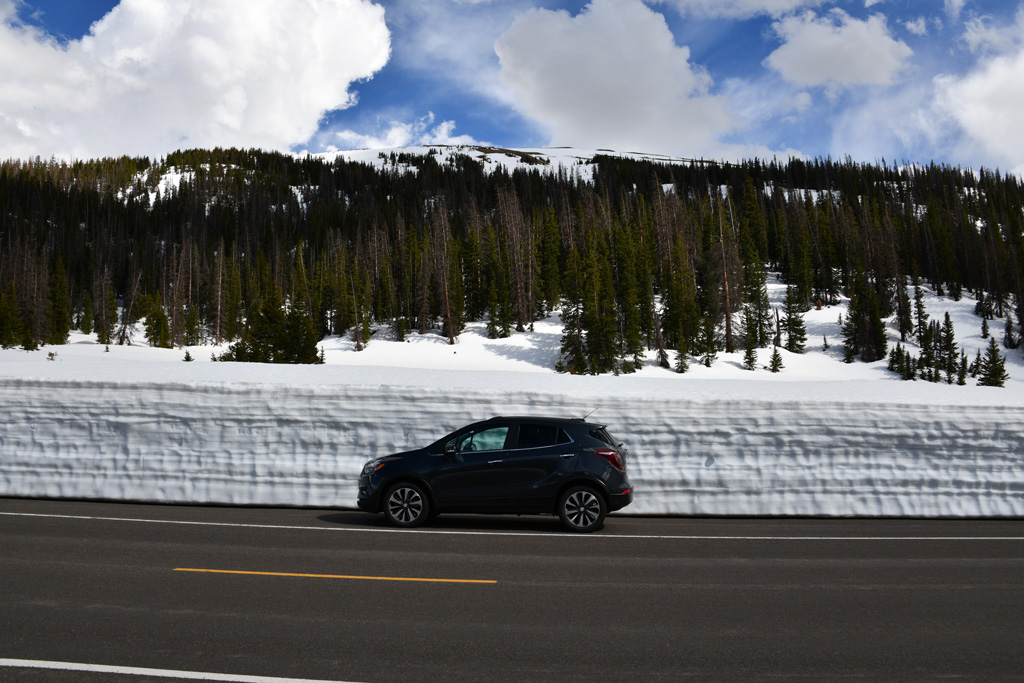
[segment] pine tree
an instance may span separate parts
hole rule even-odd
[[[916,328],[916,333],[920,342],[924,334],[929,317],[924,302],[924,296],[919,279],[916,275],[913,282],[914,286],[914,313]]]
[[[758,367],[758,332],[756,326],[752,325],[751,316],[751,310],[748,308],[743,311],[743,326],[746,330],[746,338],[743,348],[743,370],[755,371]]]
[[[773,353],[770,361],[769,370],[773,373],[779,373],[784,367],[782,357],[778,347],[773,347]]]
[[[604,239],[598,238],[595,244],[589,245],[584,263],[584,291],[582,324],[585,331],[584,346],[591,374],[600,374],[617,371],[618,366],[616,361],[618,354],[617,313],[615,303],[614,286],[611,264]]]
[[[63,259],[59,257],[51,275],[49,286],[49,301],[48,314],[49,328],[46,340],[48,344],[57,345],[66,344],[69,338],[71,323],[71,305],[68,281]]]
[[[989,338],[990,333],[987,318],[983,317],[981,327],[981,338],[985,339]]]
[[[681,373],[681,374],[687,372],[690,366],[688,356],[688,352],[684,350],[680,350],[677,354],[674,368],[676,372]]]
[[[242,299],[242,280],[237,260],[233,257],[226,260],[225,268],[225,278],[222,311],[221,341],[232,342],[239,337],[243,329],[243,319],[244,305]]]
[[[676,236],[671,249],[671,266],[666,273],[662,291],[663,308],[661,320],[664,342],[668,347],[677,349],[682,355],[687,355],[698,335],[701,322],[701,313],[697,301],[697,295],[694,272],[682,236]]]
[[[715,328],[716,327],[714,318],[710,315],[704,315],[701,319],[701,324],[695,346],[695,350],[702,364],[706,367],[710,368],[716,359],[721,346]]]
[[[901,276],[895,286],[895,295],[896,325],[899,332],[901,341],[905,342],[910,334],[914,332],[914,323],[912,307],[907,289],[906,278]]]
[[[92,296],[87,292],[84,297],[82,318],[80,319],[79,328],[82,333],[87,335],[92,333],[93,329],[93,311]]]
[[[97,335],[97,343],[107,345],[113,342],[114,331],[118,316],[118,310],[115,293],[107,278],[99,285],[102,298],[101,305],[97,308],[94,321]]]
[[[1009,376],[1005,368],[1005,359],[999,350],[997,342],[994,338],[990,338],[989,343],[984,356],[981,360],[978,384],[979,386],[998,387],[1004,387],[1005,383]]]
[[[784,316],[781,323],[782,329],[786,332],[787,336],[785,348],[792,353],[803,353],[806,342],[806,332],[802,315],[800,310],[801,306],[796,288],[791,286],[787,286],[784,307]]]
[[[12,280],[0,294],[0,348],[10,348],[19,344],[22,336],[20,316],[14,282]]]
[[[955,340],[954,329],[951,319],[950,314],[946,311],[941,335],[942,353],[942,369],[945,371],[947,384],[953,384],[958,368],[958,363],[959,349]]]
[[[141,317],[145,318],[144,330],[145,337],[151,346],[162,348],[171,348],[172,344],[171,333],[169,321],[158,295],[154,298],[146,297],[140,301],[140,309]]]
[[[1007,312],[1004,333],[1003,345],[1008,349],[1016,349],[1019,345],[1019,340],[1014,331],[1012,316],[1013,315]]]
[[[556,371],[574,374],[586,374],[588,366],[583,344],[584,340],[582,321],[581,265],[578,253],[575,246],[570,250],[562,280],[564,286],[561,315],[563,324],[563,333],[561,338],[560,355],[555,367]]]
[[[852,362],[855,356],[860,355],[863,362],[872,362],[887,357],[887,342],[878,297],[863,273],[858,273],[851,291],[849,312],[842,326],[845,347],[844,362]]]

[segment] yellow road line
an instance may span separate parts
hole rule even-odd
[[[232,570],[205,569],[199,568],[175,568],[173,571],[246,575],[290,577],[343,579],[356,580],[391,581],[447,583],[480,584],[496,584],[497,580],[444,579],[436,578],[379,577],[375,576],[340,575],[295,573]]]

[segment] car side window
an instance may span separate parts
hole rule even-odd
[[[570,438],[558,425],[522,423],[519,428],[517,448],[522,449],[538,448],[557,445],[571,442]]]
[[[507,425],[483,428],[479,430],[467,432],[459,436],[456,441],[456,447],[459,452],[473,452],[499,450],[503,449],[509,429]]]

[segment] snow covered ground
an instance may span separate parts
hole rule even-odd
[[[844,364],[837,321],[843,305],[807,313],[808,346],[805,355],[783,353],[785,368],[781,373],[742,370],[742,354],[721,354],[712,369],[695,364],[684,376],[657,367],[652,358],[635,376],[574,377],[553,373],[562,328],[554,316],[506,340],[487,340],[482,322],[471,324],[453,347],[437,333],[409,336],[406,342],[388,341],[383,330],[359,353],[349,339],[325,338],[326,366],[279,366],[210,362],[214,347],[190,347],[195,362],[183,363],[185,349],[154,349],[141,345],[103,348],[91,337],[73,333],[70,344],[35,351],[0,350],[0,495],[352,507],[358,468],[367,458],[421,445],[465,423],[499,414],[593,415],[629,447],[629,472],[636,489],[635,503],[623,513],[823,515],[1023,516],[1024,504],[1024,361],[1018,351],[1007,352],[1010,380],[1004,389],[901,381],[880,362]],[[973,301],[928,296],[927,307],[934,320],[950,311],[958,340],[971,358],[984,345]],[[1001,338],[1003,322],[995,320],[990,329]],[[775,284],[770,291],[777,304],[783,291]],[[769,352],[761,349],[760,365],[766,365]]]

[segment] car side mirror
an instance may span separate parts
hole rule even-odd
[[[445,445],[444,454],[444,459],[448,461],[453,461],[457,460],[458,453],[454,442],[451,442]]]

